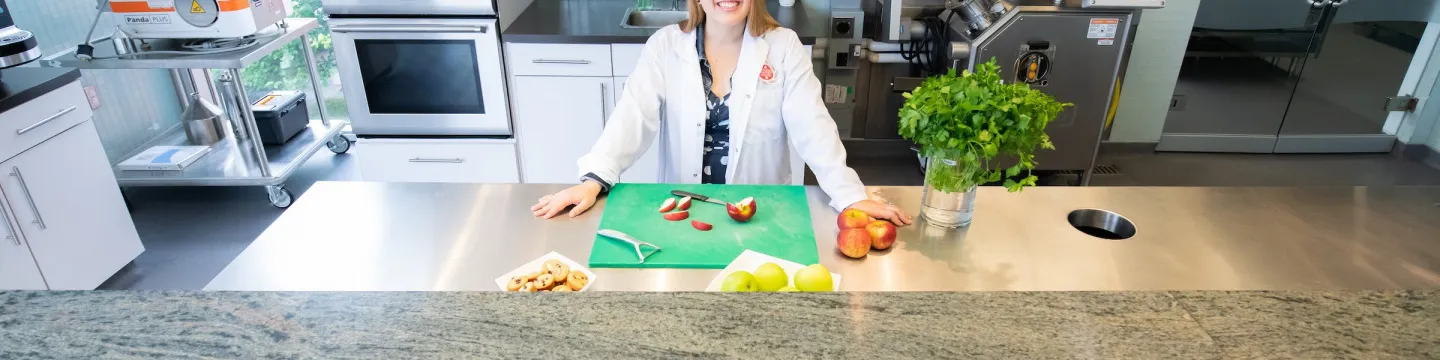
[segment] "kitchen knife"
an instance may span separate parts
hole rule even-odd
[[[710,197],[690,192],[679,190],[672,190],[672,195],[684,197],[691,197],[692,199],[722,205],[728,205],[727,203],[719,200],[710,198]]]

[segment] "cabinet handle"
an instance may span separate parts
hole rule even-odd
[[[37,224],[40,230],[46,230],[46,226],[44,222],[41,214],[31,194],[18,166],[12,168],[11,176],[17,178],[22,192],[24,194],[35,217],[33,223]]]
[[[16,133],[18,135],[23,135],[43,125],[56,119],[77,109],[74,105],[68,108],[60,111],[55,114],[48,117],[42,120],[27,127],[17,130]]]
[[[535,59],[531,62],[538,64],[573,64],[582,65],[589,64],[592,62],[588,60],[558,59]]]
[[[5,239],[12,240],[16,246],[23,246],[19,239],[16,235],[13,228],[11,228],[8,218],[3,205],[0,205],[0,222],[4,222],[3,225],[6,231]]]
[[[602,102],[601,111],[602,129],[607,119],[608,115],[606,110],[609,106],[609,102],[607,98],[607,88],[605,82],[599,83],[600,87],[601,100]]]
[[[409,159],[409,162],[416,163],[463,163],[465,159],[459,158],[417,158],[419,157]]]

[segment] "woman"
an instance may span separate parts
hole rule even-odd
[[[821,100],[821,86],[813,72],[810,55],[793,31],[779,27],[760,0],[689,0],[688,21],[665,27],[649,38],[625,91],[592,151],[579,159],[581,184],[541,198],[532,208],[533,215],[549,219],[573,205],[568,214],[573,217],[591,208],[598,196],[619,180],[619,175],[647,150],[662,129],[662,107],[666,135],[660,143],[664,183],[779,184],[789,183],[791,145],[813,170],[821,187],[831,198],[830,205],[838,210],[855,209],[902,226],[912,222],[909,216],[892,205],[869,199],[856,173],[845,164],[845,154],[834,123]]]

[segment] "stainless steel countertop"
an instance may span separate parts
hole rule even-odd
[[[980,188],[974,223],[968,229],[944,230],[918,224],[903,228],[895,248],[854,261],[834,251],[835,212],[823,204],[828,200],[818,188],[806,187],[822,264],[843,276],[842,291],[1058,290],[1097,291],[1155,290],[1440,289],[1440,187],[1307,188],[1041,187],[1013,195],[992,187]],[[497,290],[493,278],[552,250],[582,263],[586,261],[605,202],[580,217],[546,221],[533,218],[527,209],[541,195],[561,189],[564,185],[319,182],[207,286],[206,290],[413,290],[480,291]],[[595,290],[700,291],[718,270],[646,269],[596,269]],[[1073,229],[1064,218],[1072,209],[1103,208],[1128,216],[1140,229],[1134,238],[1120,241],[1096,239]],[[920,187],[870,187],[871,193],[912,212],[919,211]]]

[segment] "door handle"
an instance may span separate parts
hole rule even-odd
[[[1330,4],[1331,0],[1304,0],[1309,3],[1312,8],[1322,8]]]
[[[31,193],[30,192],[21,172],[18,166],[12,168],[10,175],[16,178],[19,182],[20,187],[35,217],[33,223],[37,224],[40,230],[46,230],[46,226]]]
[[[16,131],[16,135],[23,135],[37,128],[77,109],[74,105],[68,108],[60,111],[36,123]]]
[[[592,63],[588,60],[578,59],[534,59],[531,63],[542,64],[574,64],[583,65]]]
[[[331,26],[331,32],[410,32],[433,33],[475,32],[482,33],[488,33],[488,26],[484,25],[479,25],[475,26],[457,26],[439,27],[417,26]]]
[[[6,213],[3,205],[0,205],[0,222],[3,222],[3,225],[6,231],[4,238],[8,240],[12,240],[16,246],[23,246],[19,238],[16,234],[14,230],[11,226]]]
[[[414,163],[463,163],[465,159],[461,158],[417,158],[410,158],[408,161]]]

